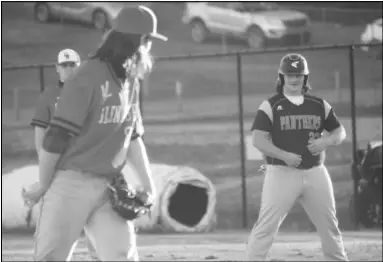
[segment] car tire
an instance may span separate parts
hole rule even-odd
[[[266,45],[266,38],[263,31],[258,27],[256,26],[251,26],[248,30],[246,36],[247,44],[249,48],[253,49],[264,48]]]
[[[192,40],[196,43],[201,43],[205,42],[206,39],[208,34],[208,31],[203,21],[199,20],[193,20],[191,23],[191,34]]]
[[[48,22],[50,21],[52,17],[50,9],[47,3],[38,3],[35,5],[34,12],[34,16],[35,20],[36,20],[43,23]]]
[[[103,11],[101,10],[95,10],[92,16],[92,23],[93,27],[100,30],[104,30],[109,28],[109,23],[107,14]]]

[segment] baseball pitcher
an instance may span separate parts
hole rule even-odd
[[[144,6],[123,8],[113,22],[112,28],[104,37],[97,51],[75,71],[72,77],[66,81],[53,117],[44,136],[42,146],[39,152],[39,175],[40,189],[29,199],[36,202],[42,197],[41,213],[37,225],[35,237],[35,261],[69,261],[76,243],[83,229],[95,248],[98,258],[103,261],[138,261],[135,230],[133,224],[135,218],[147,212],[152,205],[155,189],[145,147],[137,129],[139,114],[136,106],[138,97],[139,79],[151,71],[153,64],[150,52],[152,39],[167,40],[165,36],[157,33],[157,20],[153,11]],[[134,165],[143,183],[143,188],[132,188],[121,171],[128,159]]]

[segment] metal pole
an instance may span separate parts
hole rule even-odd
[[[356,166],[358,162],[357,148],[356,121],[356,117],[355,84],[355,69],[354,50],[354,46],[351,45],[349,48],[349,52],[350,74],[350,84],[351,114],[351,120],[352,129],[351,127],[352,137],[352,147],[353,153],[352,170],[353,174],[358,171]],[[356,219],[355,223],[355,227],[357,227],[359,223],[358,197],[358,181],[356,178],[355,174],[353,177],[353,188],[354,208]]]
[[[40,87],[40,93],[44,91],[44,68],[45,67],[41,66],[39,68]]]
[[[246,168],[245,153],[244,130],[244,126],[243,105],[243,101],[242,78],[242,66],[241,55],[237,53],[237,68],[238,90],[238,96],[239,118],[240,140],[240,149],[241,167],[242,189],[242,193],[243,215],[243,228],[247,228],[247,204],[246,181]]]

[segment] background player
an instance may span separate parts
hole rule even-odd
[[[166,41],[167,38],[157,33],[157,21],[152,11],[146,7],[122,9],[113,24],[112,30],[108,32],[95,54],[76,71],[63,90],[54,116],[44,137],[42,149],[40,149],[40,192],[34,195],[34,201],[43,196],[41,212],[36,231],[36,239],[35,260],[63,261],[70,258],[74,246],[83,228],[94,244],[99,258],[104,261],[138,260],[133,223],[121,218],[112,208],[107,198],[108,183],[116,174],[120,173],[128,157],[141,177],[145,194],[141,194],[144,202],[156,194],[144,145],[138,134],[131,140],[139,113],[133,105],[138,95],[138,78],[151,71],[152,61],[150,54],[151,39],[156,38]]]
[[[57,86],[54,88],[47,88],[41,93],[37,102],[35,113],[34,117],[32,119],[31,124],[34,128],[35,134],[35,145],[38,156],[42,143],[43,137],[50,121],[54,114],[54,110],[57,104],[60,94],[62,88],[66,80],[80,64],[81,62],[79,54],[75,51],[71,49],[64,49],[59,52],[56,66],[56,70],[59,76],[59,80]]]
[[[39,151],[42,146],[42,143],[45,132],[54,114],[62,87],[63,87],[66,80],[80,64],[81,60],[79,54],[75,50],[71,49],[64,49],[59,52],[56,66],[56,70],[59,76],[58,85],[54,88],[46,88],[40,95],[36,107],[35,114],[30,124],[34,127],[35,135],[35,145],[37,153],[39,156]],[[89,250],[91,256],[93,260],[98,260],[97,255],[88,238],[86,238],[86,244]],[[32,186],[29,190],[33,191],[33,188],[38,188],[38,184]],[[30,212],[32,212],[33,204],[30,207]],[[27,196],[29,192],[25,192],[24,195]]]
[[[325,100],[312,96],[307,95],[309,69],[306,59],[300,54],[288,54],[282,58],[278,74],[277,93],[260,105],[252,126],[253,145],[265,155],[267,164],[263,186],[259,217],[250,234],[246,250],[246,260],[253,261],[265,261],[279,228],[295,201],[299,199],[309,217],[316,227],[321,239],[322,249],[326,260],[340,260],[347,261],[341,234],[339,230],[332,184],[328,171],[324,165],[325,150],[328,146],[340,144],[346,137],[345,130],[337,118],[333,109]],[[329,136],[322,136],[322,131],[329,131]]]

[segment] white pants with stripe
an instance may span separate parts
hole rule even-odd
[[[102,261],[138,261],[135,230],[132,222],[128,222],[113,211],[110,203],[107,197],[107,179],[87,173],[80,172],[69,170],[58,171],[50,187],[44,196],[42,201],[41,212],[37,225],[35,235],[35,261],[70,261],[77,242],[83,230],[91,242],[94,248],[98,258]]]
[[[301,170],[285,166],[269,165],[266,170],[263,186],[260,212],[259,217],[252,230],[249,237],[246,249],[245,260],[250,261],[265,261],[280,226],[297,199],[299,200],[309,217],[316,227],[320,236],[324,257],[326,261],[348,261],[344,248],[342,237],[338,226],[332,182],[327,170],[325,166],[321,165],[307,170]]]

